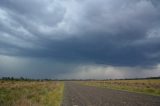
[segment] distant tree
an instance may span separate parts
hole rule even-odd
[[[23,77],[19,77],[21,78],[19,79],[23,81],[25,79]]]
[[[14,79],[14,77],[11,77],[12,82]]]

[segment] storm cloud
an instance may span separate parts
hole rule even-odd
[[[155,76],[160,75],[159,67],[160,61],[160,2],[157,0],[40,0],[1,0],[0,3],[0,72],[1,76],[7,75],[12,76],[21,76],[43,78],[52,78],[56,76],[60,78],[71,78],[71,76],[78,78],[117,78],[137,77]],[[82,67],[94,67],[88,69]],[[11,63],[16,63],[17,60],[18,64],[8,64]],[[131,73],[129,74],[123,74],[125,73]],[[151,74],[152,72],[156,74]],[[106,71],[111,70],[113,71]]]

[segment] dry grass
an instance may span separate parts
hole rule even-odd
[[[156,79],[158,80],[115,80],[99,81],[85,81],[80,83],[91,86],[104,87],[113,89],[124,90],[135,92],[145,93],[147,94],[156,95],[160,96],[160,80]]]
[[[60,106],[63,94],[63,90],[64,84],[62,83],[64,82],[43,81],[45,82],[31,81],[0,81],[0,106]]]

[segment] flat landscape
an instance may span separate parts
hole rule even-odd
[[[158,79],[145,79],[141,80],[103,80],[81,81],[49,81],[41,80],[37,81],[31,80],[26,81],[24,80],[0,80],[0,106],[160,106],[160,80]]]
[[[0,106],[160,106],[160,0],[0,0]]]

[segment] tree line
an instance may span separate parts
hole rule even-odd
[[[52,81],[54,79],[34,79],[30,78],[18,77],[20,78],[12,77],[3,77],[1,78],[0,79],[0,80],[9,81]]]

